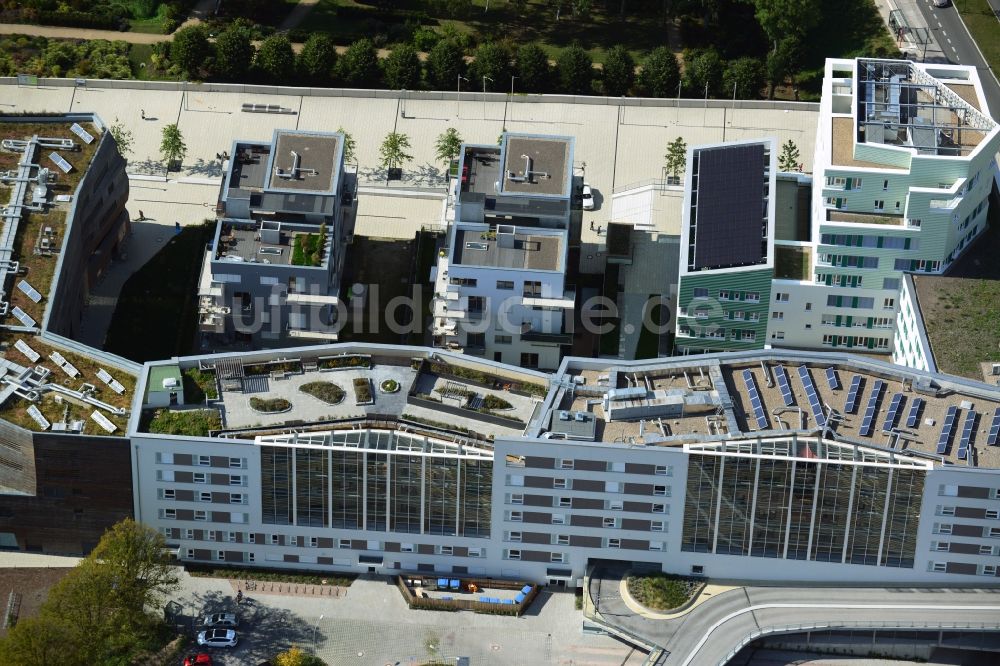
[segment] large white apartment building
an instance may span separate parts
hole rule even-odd
[[[976,70],[972,67],[858,58],[853,60],[827,60],[814,154],[810,277],[806,280],[778,279],[773,283],[769,340],[776,345],[803,348],[832,348],[914,355],[901,347],[915,343],[900,339],[895,324],[900,310],[902,278],[906,272],[943,273],[986,227],[987,200],[997,167],[996,155],[1000,145],[1000,126],[991,118]]]
[[[456,187],[454,224],[450,225],[447,250],[442,253],[434,270],[433,335],[436,346],[524,367],[553,369],[558,366],[563,346],[570,344],[575,293],[566,286],[571,202],[574,190],[572,137],[503,134],[499,146],[463,145],[458,165],[460,176]]]
[[[192,357],[148,364],[139,379],[130,431],[136,517],[162,531],[180,560],[328,571],[387,573],[407,572],[506,577],[563,585],[577,585],[592,560],[609,559],[642,564],[674,573],[757,580],[937,584],[996,584],[1000,549],[1000,392],[993,386],[842,354],[748,351],[641,363],[567,357],[553,376],[420,347],[338,345],[246,354]],[[176,406],[171,419],[155,415],[161,379],[194,369],[217,378],[217,395],[205,404]],[[153,424],[175,423],[186,414],[206,426],[201,434],[169,435]]]

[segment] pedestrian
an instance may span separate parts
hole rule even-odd
[[[594,221],[592,220],[590,220],[590,230],[594,230]]]
[[[138,212],[138,221],[143,221],[146,219],[144,215],[144,212],[140,209]]]
[[[243,599],[243,591],[239,590],[236,598],[238,606],[242,603]]]
[[[145,120],[146,118],[145,114],[144,109],[141,109],[141,119]]]

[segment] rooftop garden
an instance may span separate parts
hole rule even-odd
[[[322,266],[324,257],[323,252],[326,240],[326,226],[321,224],[319,234],[303,233],[294,234],[291,263],[298,266],[310,266],[315,267]]]
[[[531,395],[542,397],[546,395],[548,389],[545,385],[498,376],[484,371],[463,366],[434,361],[427,361],[426,368],[429,372],[441,376],[450,376],[476,383],[491,388],[522,392]]]
[[[342,402],[345,396],[345,391],[338,385],[332,382],[324,381],[308,382],[300,386],[299,390],[330,405],[336,405]]]
[[[197,404],[204,403],[206,399],[213,400],[218,398],[215,370],[204,370],[194,367],[183,371],[182,377],[185,400],[186,404]]]
[[[93,123],[85,122],[78,123],[95,138],[91,144],[85,144],[69,130],[71,123],[61,121],[48,123],[28,122],[0,122],[0,139],[26,140],[35,135],[45,138],[69,139],[75,142],[76,149],[72,151],[58,151],[73,167],[69,174],[63,174],[47,156],[53,150],[43,148],[38,150],[39,163],[56,175],[56,181],[49,189],[56,194],[73,194],[87,170],[99,144],[102,132]],[[16,169],[20,154],[0,149],[0,170]]]
[[[292,406],[291,402],[283,398],[267,398],[251,397],[249,400],[250,407],[255,411],[266,414],[273,414],[286,412],[290,410]]]
[[[775,245],[775,279],[810,280],[810,264],[808,248]]]
[[[358,377],[353,379],[352,385],[354,392],[356,404],[360,405],[364,405],[373,403],[374,399],[371,388],[371,381],[367,378]]]
[[[216,409],[203,409],[181,410],[158,409],[154,410],[146,410],[143,414],[140,428],[148,433],[207,437],[210,431],[222,429],[221,413]]]
[[[42,302],[36,303],[15,286],[22,278],[15,277],[10,294],[10,305],[19,307],[36,321],[40,329],[53,281],[58,255],[64,245],[66,226],[66,211],[50,209],[48,213],[27,212],[23,215],[19,224],[15,240],[15,258],[26,272],[23,278],[42,295]],[[51,227],[55,235],[55,246],[52,254],[35,254],[35,248],[44,227]]]

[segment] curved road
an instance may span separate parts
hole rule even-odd
[[[807,626],[832,627],[903,627],[915,625],[930,628],[962,626],[1000,630],[1000,589],[883,588],[811,587],[742,587],[728,591],[700,604],[682,617],[670,620],[654,620],[637,616],[626,607],[618,592],[623,568],[595,570],[589,592],[604,620],[665,649],[669,653],[661,663],[667,666],[716,666],[741,644],[742,640],[760,630]]]

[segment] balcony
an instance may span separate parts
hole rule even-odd
[[[572,334],[568,333],[546,332],[526,327],[522,327],[521,336],[521,340],[525,342],[533,342],[557,345],[567,345],[572,343]]]
[[[561,298],[557,297],[543,297],[540,295],[526,295],[522,296],[521,304],[528,307],[558,308],[565,309],[573,309],[575,302],[575,292],[571,291],[566,291]]]

